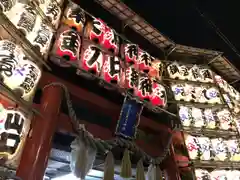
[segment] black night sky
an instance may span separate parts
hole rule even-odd
[[[227,56],[231,62],[235,64],[240,69],[240,63],[238,62],[240,59],[232,50],[217,34],[214,28],[208,23],[209,18],[217,27],[229,40],[236,48],[238,51],[240,48],[240,38],[239,34],[240,30],[240,26],[238,24],[238,17],[240,17],[239,4],[237,1],[221,1],[214,0],[208,1],[186,0],[182,1],[176,0],[161,1],[131,0],[125,0],[124,3],[126,4],[145,19],[156,28],[161,32],[166,35],[175,42],[181,44],[187,45],[195,47],[211,49],[216,50],[223,51],[225,56]],[[202,12],[204,12],[206,19],[201,16],[196,9],[196,6]]]
[[[239,37],[240,28],[238,18],[240,16],[239,5],[236,1],[210,0],[212,1],[200,0],[183,0],[185,1],[173,0],[164,1],[156,0],[124,0],[123,2],[162,33],[167,36],[175,42],[181,44],[201,48],[216,50],[224,52],[224,55],[240,70],[240,63],[238,63],[240,58],[217,34],[215,29],[207,22],[210,19],[240,52],[240,35]],[[92,2],[95,0],[82,0],[78,3],[85,9],[94,15],[103,19],[118,31],[117,26],[120,26],[120,22],[118,21],[95,3]],[[143,49],[154,52],[153,47],[143,42],[145,38],[141,38],[141,42],[135,42],[146,45]],[[206,19],[201,16],[196,9],[196,6],[202,12],[204,12]],[[133,38],[130,40],[134,41]],[[137,40],[140,38],[135,38]]]

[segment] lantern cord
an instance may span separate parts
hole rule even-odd
[[[69,115],[71,119],[72,126],[74,130],[78,136],[77,138],[79,138],[88,145],[95,149],[97,149],[101,152],[105,154],[113,148],[118,146],[122,147],[127,148],[131,151],[136,152],[141,155],[144,161],[150,164],[161,164],[164,159],[168,155],[172,140],[172,134],[171,132],[166,146],[164,149],[163,153],[160,157],[154,158],[149,155],[139,147],[132,141],[124,139],[119,137],[111,140],[105,141],[98,138],[94,138],[92,134],[86,130],[85,126],[84,124],[80,124],[78,120],[74,109],[72,103],[68,89],[64,84],[58,82],[54,82],[45,86],[43,89],[53,86],[58,86],[62,88],[64,92],[67,105],[68,109]],[[174,127],[173,132],[175,129]]]

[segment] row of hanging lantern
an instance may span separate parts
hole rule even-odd
[[[40,51],[43,56],[47,58],[49,50],[51,46],[52,36],[53,38],[54,27],[58,27],[60,17],[61,13],[61,10],[60,6],[62,2],[58,2],[54,1],[34,1],[34,3],[31,1],[16,1],[18,0],[13,1],[7,0],[0,3],[2,7],[4,13],[8,18],[29,42]],[[37,9],[38,5],[45,15],[44,20],[41,14]],[[52,24],[45,23],[47,18]]]
[[[240,171],[236,170],[223,170],[219,169],[219,170],[217,169],[211,172],[206,171],[208,170],[201,169],[197,169],[196,168],[195,173],[197,180],[223,180],[221,179],[228,180],[236,180],[240,179]]]
[[[236,132],[236,128],[234,125],[235,123],[231,113],[228,109],[204,108],[200,108],[189,106],[180,106],[179,109],[179,116],[183,126],[188,127],[194,127],[210,129],[214,129],[231,130],[235,130]]]
[[[203,160],[207,161],[211,160],[216,161],[236,161],[236,162],[240,161],[240,154],[239,143],[237,139],[225,139],[227,140],[220,138],[211,138],[202,136],[198,137],[185,134],[184,137],[185,137],[185,141],[188,151],[190,159],[194,160],[195,159]]]

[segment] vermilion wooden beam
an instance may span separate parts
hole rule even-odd
[[[117,121],[121,109],[121,105],[112,102],[98,95],[88,91],[84,89],[66,81],[59,78],[49,73],[45,72],[44,72],[40,82],[39,87],[41,88],[50,83],[55,82],[59,82],[65,84],[65,85],[69,90],[74,97],[75,98],[77,98],[77,100],[82,101],[87,105],[101,112],[103,112],[107,115],[111,116],[113,119],[113,121]],[[158,123],[150,119],[143,116],[141,116],[139,127],[141,129],[150,129],[154,132],[166,131],[170,132],[170,129],[166,126]]]

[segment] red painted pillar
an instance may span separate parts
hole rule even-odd
[[[25,180],[43,180],[44,173],[47,166],[49,154],[51,149],[53,136],[56,130],[58,117],[62,99],[62,91],[61,87],[56,87],[52,86],[44,89],[40,107],[39,111],[42,113],[43,117],[37,116],[33,119],[32,124],[32,130],[26,140],[23,152],[21,159],[20,164],[17,170],[17,176]]]

